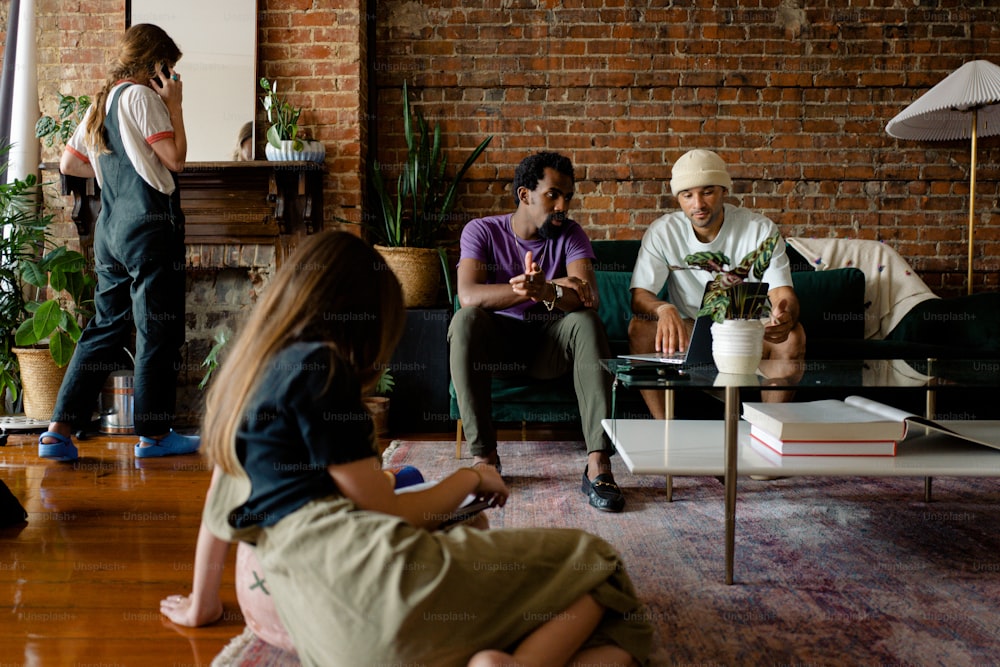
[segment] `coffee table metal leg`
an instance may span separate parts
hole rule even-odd
[[[739,387],[727,386],[725,390],[725,582],[728,586],[733,583],[733,578],[735,546],[736,477],[737,473],[737,454],[739,411]]]
[[[667,389],[664,393],[665,419],[670,420],[674,418],[674,413],[675,399],[673,390]],[[673,475],[666,475],[666,502],[672,502],[673,488]]]
[[[935,359],[929,357],[927,372],[931,377],[926,394],[925,405],[925,417],[930,420],[936,419],[936,392],[933,387],[936,383],[936,378],[931,376],[932,368]],[[928,503],[932,502],[932,477],[925,477],[924,482],[924,502]],[[924,432],[927,433],[928,429],[924,428]]]

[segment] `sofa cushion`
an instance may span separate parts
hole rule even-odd
[[[597,288],[600,298],[599,315],[605,326],[609,341],[625,341],[628,337],[628,325],[631,318],[631,294],[630,290],[631,272],[627,271],[596,271]]]
[[[1000,292],[987,292],[952,298],[926,300],[915,305],[900,321],[887,336],[889,340],[940,346],[950,351],[949,357],[960,357],[974,351],[995,356],[1000,353]]]
[[[808,348],[810,337],[821,339],[849,339],[862,340],[864,335],[864,303],[865,277],[863,272],[856,268],[841,268],[821,271],[801,271],[792,273],[793,285],[800,304],[800,322],[806,331]]]
[[[641,244],[640,240],[593,240],[591,244],[595,254],[594,269],[598,271],[632,272],[636,261]]]

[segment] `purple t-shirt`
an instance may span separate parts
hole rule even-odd
[[[466,224],[461,234],[460,259],[475,259],[485,263],[488,271],[487,280],[488,284],[507,284],[512,277],[525,273],[524,259],[527,251],[531,251],[535,262],[547,280],[566,277],[568,264],[581,259],[596,259],[587,234],[576,222],[568,219],[564,220],[562,233],[558,238],[550,240],[525,240],[517,237],[512,228],[511,220],[513,213],[475,219]],[[526,312],[534,308],[546,311],[544,304],[529,301],[496,312],[523,320]]]

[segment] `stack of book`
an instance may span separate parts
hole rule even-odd
[[[907,436],[909,427],[922,427],[924,433],[933,432],[942,433],[965,441],[1000,449],[1000,423],[950,420],[946,425],[858,396],[851,396],[843,400],[824,400],[808,402],[777,403],[747,402],[743,404],[743,419],[750,423],[751,445],[765,452],[785,456],[895,456],[899,442]]]
[[[907,419],[913,416],[885,405],[859,397],[853,396],[843,400],[824,400],[808,402],[778,403],[748,402],[743,404],[743,418],[750,423],[753,444],[784,456],[895,456],[899,440],[905,437]]]

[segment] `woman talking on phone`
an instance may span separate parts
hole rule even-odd
[[[174,416],[176,379],[180,366],[179,349],[184,341],[185,290],[184,227],[176,174],[185,168],[187,142],[182,109],[182,81],[174,67],[182,54],[168,34],[156,25],[138,24],[127,29],[110,67],[107,80],[67,145],[59,163],[62,174],[95,178],[101,189],[101,211],[94,228],[93,243],[96,276],[95,313],[81,337],[62,384],[49,428],[39,437],[39,457],[68,461],[79,456],[70,434],[89,423],[100,389],[129,343],[133,324],[136,332],[134,422],[139,441],[135,446],[136,458],[192,453],[198,449],[200,439],[175,433],[171,427]]]

